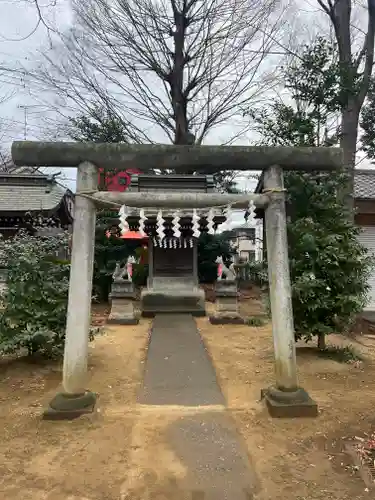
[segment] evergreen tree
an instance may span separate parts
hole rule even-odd
[[[367,279],[373,263],[358,240],[359,229],[348,219],[344,203],[337,196],[339,188],[347,180],[344,172],[326,173],[310,173],[288,172],[285,176],[285,186],[287,190],[288,216],[288,236],[294,318],[296,337],[308,340],[317,335],[319,348],[325,348],[325,335],[336,332],[348,326],[365,305],[368,288]],[[252,113],[263,139],[261,143],[269,145],[308,146],[329,145],[337,141],[337,131],[330,135],[330,121],[335,110],[336,88],[337,83],[334,71],[325,73],[330,77],[315,79],[310,74],[320,67],[330,65],[331,55],[329,48],[323,53],[324,45],[320,41],[317,46],[307,48],[298,64],[286,69],[285,78],[287,88],[292,90],[293,105],[276,102],[261,113]]]
[[[375,158],[375,79],[373,79],[371,83],[369,92],[367,97],[367,101],[362,111],[360,126],[362,127],[363,133],[361,137],[362,144],[362,148],[367,154],[368,158],[374,162]]]

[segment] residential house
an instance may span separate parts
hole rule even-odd
[[[69,230],[72,226],[74,209],[74,196],[72,192],[59,184],[54,176],[44,174],[37,169],[29,167],[15,167],[11,162],[0,166],[0,234],[5,238],[10,238],[15,235],[20,228],[26,228],[33,232],[31,217],[37,215],[51,219],[48,227],[37,233],[42,236],[58,231],[62,228]],[[2,265],[0,255],[0,293],[6,289],[6,270]],[[62,254],[65,259],[66,253],[65,248]]]
[[[368,170],[356,170],[355,174],[354,191],[356,212],[355,221],[361,228],[361,233],[359,237],[360,242],[368,249],[371,254],[375,254],[375,170]],[[375,268],[369,279],[370,290],[369,295],[369,302],[366,308],[369,311],[375,311]]]
[[[258,261],[262,260],[262,239],[263,233],[261,220],[257,219],[256,226],[250,226],[246,224],[233,228],[229,231],[225,231],[225,235],[230,240],[231,246],[235,253],[235,262],[239,262]]]

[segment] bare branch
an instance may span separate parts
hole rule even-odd
[[[355,4],[355,0],[316,0],[329,18],[333,27],[337,44],[340,64],[340,86],[342,91],[346,96],[341,106],[341,130],[340,141],[344,154],[344,164],[349,174],[349,181],[343,190],[343,195],[351,214],[353,210],[354,168],[356,163],[357,143],[360,113],[369,89],[370,80],[374,63],[375,15],[375,0],[367,0],[367,10],[368,22],[362,46],[356,57],[353,56],[354,50],[354,44],[352,34],[352,8]]]
[[[331,16],[331,15],[333,11],[333,5],[331,1],[332,0],[326,0],[326,2],[323,0],[317,0],[319,5],[320,5],[323,10],[327,15]]]
[[[361,105],[361,107],[368,92],[374,61],[374,52],[375,30],[375,0],[367,0],[368,8],[368,22],[367,33],[365,38],[364,45],[362,50],[364,54],[365,59],[365,63],[363,73],[359,98]]]
[[[279,13],[277,0],[166,0],[73,0],[76,25],[70,32],[60,36],[60,45],[46,56],[46,61],[33,77],[70,103],[86,111],[96,103],[108,108],[126,122],[135,142],[163,141],[166,137],[175,144],[186,144],[192,133],[200,144],[212,129],[240,114],[241,106],[249,105],[274,85],[274,71],[264,65],[265,60],[278,44],[277,36],[283,26],[283,11]]]
[[[21,37],[17,38],[6,37],[0,33],[0,39],[7,42],[19,42],[27,40],[35,34],[40,26],[42,26],[46,29],[48,38],[51,46],[52,45],[51,32],[57,33],[56,31],[47,21],[43,13],[43,9],[56,7],[57,3],[57,0],[52,0],[47,4],[42,6],[38,0],[22,0],[24,3],[31,4],[34,8],[37,15],[35,22],[35,24],[29,32],[25,35]]]

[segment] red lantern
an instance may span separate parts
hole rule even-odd
[[[120,236],[119,238],[122,239],[141,240],[148,240],[148,236],[147,235],[143,235],[138,231],[130,231],[130,230]]]
[[[135,174],[142,174],[138,169],[126,169],[126,170],[114,173],[105,173],[104,169],[100,167],[99,172],[98,184],[100,187],[101,183],[102,176],[104,176],[104,186],[107,191],[112,191],[121,192],[126,191],[129,186],[131,182],[131,176]],[[122,178],[123,182],[119,182]]]

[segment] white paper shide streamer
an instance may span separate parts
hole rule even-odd
[[[156,231],[161,241],[164,238],[165,234],[165,229],[164,224],[165,220],[162,215],[162,211],[160,209],[157,214],[157,219],[156,217],[157,223],[157,229]]]
[[[180,239],[182,235],[181,214],[181,209],[177,209],[173,212],[172,223],[173,238]],[[129,207],[122,205],[119,212],[121,234],[123,235],[129,231],[129,224],[127,220],[131,213]],[[163,240],[166,236],[165,223],[166,222],[163,216],[163,209],[157,211],[156,222],[156,230],[159,240]],[[247,220],[247,225],[252,226],[256,226],[256,207],[254,201],[250,199],[245,216]],[[200,225],[201,215],[198,215],[198,210],[193,208],[192,217],[192,230],[194,238],[199,238],[201,232]],[[206,228],[208,234],[214,235],[215,231],[214,227],[215,207],[207,208],[206,219],[207,223]],[[146,235],[146,222],[148,218],[143,207],[139,211],[139,232],[144,238]],[[232,222],[233,214],[232,204],[228,204],[223,210],[223,214],[226,219],[226,226],[230,227]],[[168,243],[171,248],[178,248],[177,242],[172,239]]]
[[[256,224],[256,207],[253,200],[252,199],[249,203],[248,210],[247,209],[249,216],[248,214],[247,224],[251,226],[257,225]]]
[[[200,218],[198,214],[196,209],[193,210],[192,221],[192,225],[193,235],[195,238],[199,238],[200,234],[200,226],[199,221],[200,223]]]
[[[119,212],[119,216],[120,222],[119,226],[121,230],[121,234],[123,235],[127,232],[129,231],[129,225],[127,221],[128,213],[127,207],[124,205],[120,208]]]
[[[228,205],[224,210],[224,215],[226,219],[226,224],[228,228],[231,224],[232,220],[232,209],[231,205]]]
[[[143,208],[140,210],[139,223],[139,231],[142,236],[146,236],[145,229],[145,222],[147,219],[147,217],[145,215],[145,211]]]
[[[179,210],[176,210],[173,215],[172,224],[173,233],[176,238],[178,238],[181,236],[180,225],[180,214]]]
[[[214,210],[212,209],[210,209],[207,216],[207,230],[208,234],[214,235],[215,234],[214,227]]]

